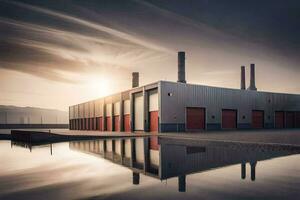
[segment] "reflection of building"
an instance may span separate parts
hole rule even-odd
[[[259,161],[277,157],[285,156],[295,154],[300,152],[300,148],[285,146],[281,146],[237,143],[202,141],[191,141],[174,139],[160,138],[154,137],[146,138],[114,139],[70,142],[70,148],[102,157],[111,161],[129,168],[133,171],[132,180],[133,184],[139,184],[140,173],[159,179],[163,180],[174,177],[178,177],[178,191],[186,191],[186,176],[189,174],[197,173],[213,169],[237,164],[241,164],[241,178],[246,179],[246,164],[250,164],[250,177],[253,182],[255,179],[255,169]],[[159,146],[157,142],[159,140]]]
[[[200,85],[186,84],[185,75],[185,52],[178,52],[178,82],[160,81],[140,87],[138,83],[138,73],[133,73],[133,88],[129,90],[110,96],[69,107],[69,111],[70,129],[75,130],[123,131],[125,132],[136,131],[165,132],[172,132],[195,131],[210,129],[247,129],[252,128],[256,129],[261,128],[300,128],[300,95],[274,93],[266,92],[258,92],[255,85],[255,65],[251,64],[250,86],[245,90],[245,66],[241,67],[241,89],[233,89],[213,87]]]

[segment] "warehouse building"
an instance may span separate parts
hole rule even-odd
[[[109,96],[69,107],[70,127],[71,130],[91,130],[106,131],[129,132],[139,131],[154,132],[178,132],[229,129],[251,129],[274,128],[300,128],[300,95],[294,94],[274,93],[257,91],[255,84],[255,65],[251,63],[250,76],[250,85],[246,90],[245,77],[245,66],[241,67],[241,89],[232,89],[191,84],[187,84],[185,78],[185,52],[178,52],[178,82],[160,81],[143,86],[139,86],[139,75],[137,72],[133,73],[132,85],[132,89]]]

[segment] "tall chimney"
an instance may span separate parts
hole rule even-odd
[[[245,90],[246,89],[245,82],[245,66],[241,66],[241,90]]]
[[[251,67],[250,70],[251,70],[250,73],[250,85],[248,89],[248,90],[252,90],[256,91],[257,89],[255,85],[255,64],[251,64],[250,67]]]
[[[132,88],[139,87],[139,72],[133,72],[132,75]]]
[[[176,82],[185,83],[186,83],[185,76],[185,52],[181,51],[182,52],[178,52],[178,81]]]

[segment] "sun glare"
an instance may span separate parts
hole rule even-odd
[[[93,77],[93,76],[88,79],[90,80],[87,80],[86,87],[89,94],[93,97],[98,98],[96,97],[101,97],[109,95],[111,90],[110,83],[111,81],[106,77]]]

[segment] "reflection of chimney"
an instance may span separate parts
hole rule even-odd
[[[241,66],[241,90],[245,90],[246,89],[245,82],[245,66]]]
[[[251,170],[251,180],[254,181],[255,181],[256,177],[256,173],[255,169],[256,171],[256,166],[257,162],[250,162]]]
[[[252,90],[256,91],[257,89],[255,85],[255,64],[251,64],[250,67],[250,85],[248,89],[248,90]]]
[[[178,52],[178,81],[176,82],[185,83],[186,83],[185,76],[185,52],[181,51],[183,52]]]
[[[181,192],[186,192],[186,175],[182,175],[178,176],[178,191]]]
[[[133,72],[132,75],[132,88],[139,87],[139,72]]]
[[[247,164],[243,163],[241,165],[241,179],[245,179],[246,177],[246,165]]]
[[[140,174],[135,172],[133,172],[133,176],[132,179],[133,177],[132,181],[134,185],[139,185],[140,179]]]

